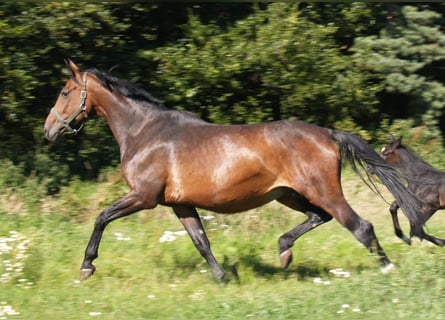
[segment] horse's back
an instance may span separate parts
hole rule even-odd
[[[317,166],[317,158],[321,161],[332,158],[339,159],[338,149],[330,134],[330,130],[314,125],[299,121],[276,121],[267,123],[251,125],[205,125],[201,127],[197,126],[179,134],[177,141],[173,142],[174,146],[171,150],[174,156],[173,161],[179,160],[182,165],[197,169],[204,175],[220,177],[225,175],[220,172],[224,167],[231,167],[239,169],[250,165],[252,169],[257,165],[266,167],[277,176],[280,171],[306,160],[310,165]]]

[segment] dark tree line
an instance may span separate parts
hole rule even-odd
[[[103,169],[118,164],[118,149],[106,125],[101,119],[90,120],[81,135],[68,138],[56,147],[43,140],[42,123],[68,77],[62,61],[68,56],[83,68],[96,67],[104,71],[113,67],[112,75],[133,81],[172,108],[189,110],[209,121],[221,123],[250,123],[294,118],[357,133],[372,142],[382,142],[390,131],[404,132],[416,138],[419,143],[429,143],[437,150],[442,150],[442,133],[445,122],[444,62],[445,58],[444,5],[440,3],[151,3],[0,3],[0,157],[7,168],[14,167],[36,178],[52,192],[73,176],[95,180]]]

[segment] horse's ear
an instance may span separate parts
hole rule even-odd
[[[389,141],[391,143],[395,141],[396,139],[394,135],[390,134]]]
[[[73,80],[74,79],[76,79],[76,77],[79,72],[79,68],[77,66],[71,59],[67,58],[66,60],[65,58],[65,63],[67,67],[71,72]]]
[[[389,145],[391,150],[394,151],[401,146],[402,137],[397,138],[397,139],[394,137],[393,136]]]

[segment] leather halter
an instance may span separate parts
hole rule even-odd
[[[70,117],[66,120],[61,117],[56,111],[53,106],[51,110],[51,112],[56,118],[66,129],[71,134],[75,135],[84,127],[83,122],[80,127],[76,129],[71,127],[71,123],[76,119],[79,114],[84,113],[84,117],[87,118],[88,116],[86,109],[86,104],[87,90],[86,92],[87,76],[88,72],[85,72],[83,75],[82,90],[81,88],[80,99],[80,105],[78,110]]]

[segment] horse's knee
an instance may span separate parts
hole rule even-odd
[[[108,223],[107,218],[104,212],[102,212],[96,219],[94,226],[95,226],[95,229],[102,230],[104,229],[109,222]]]

